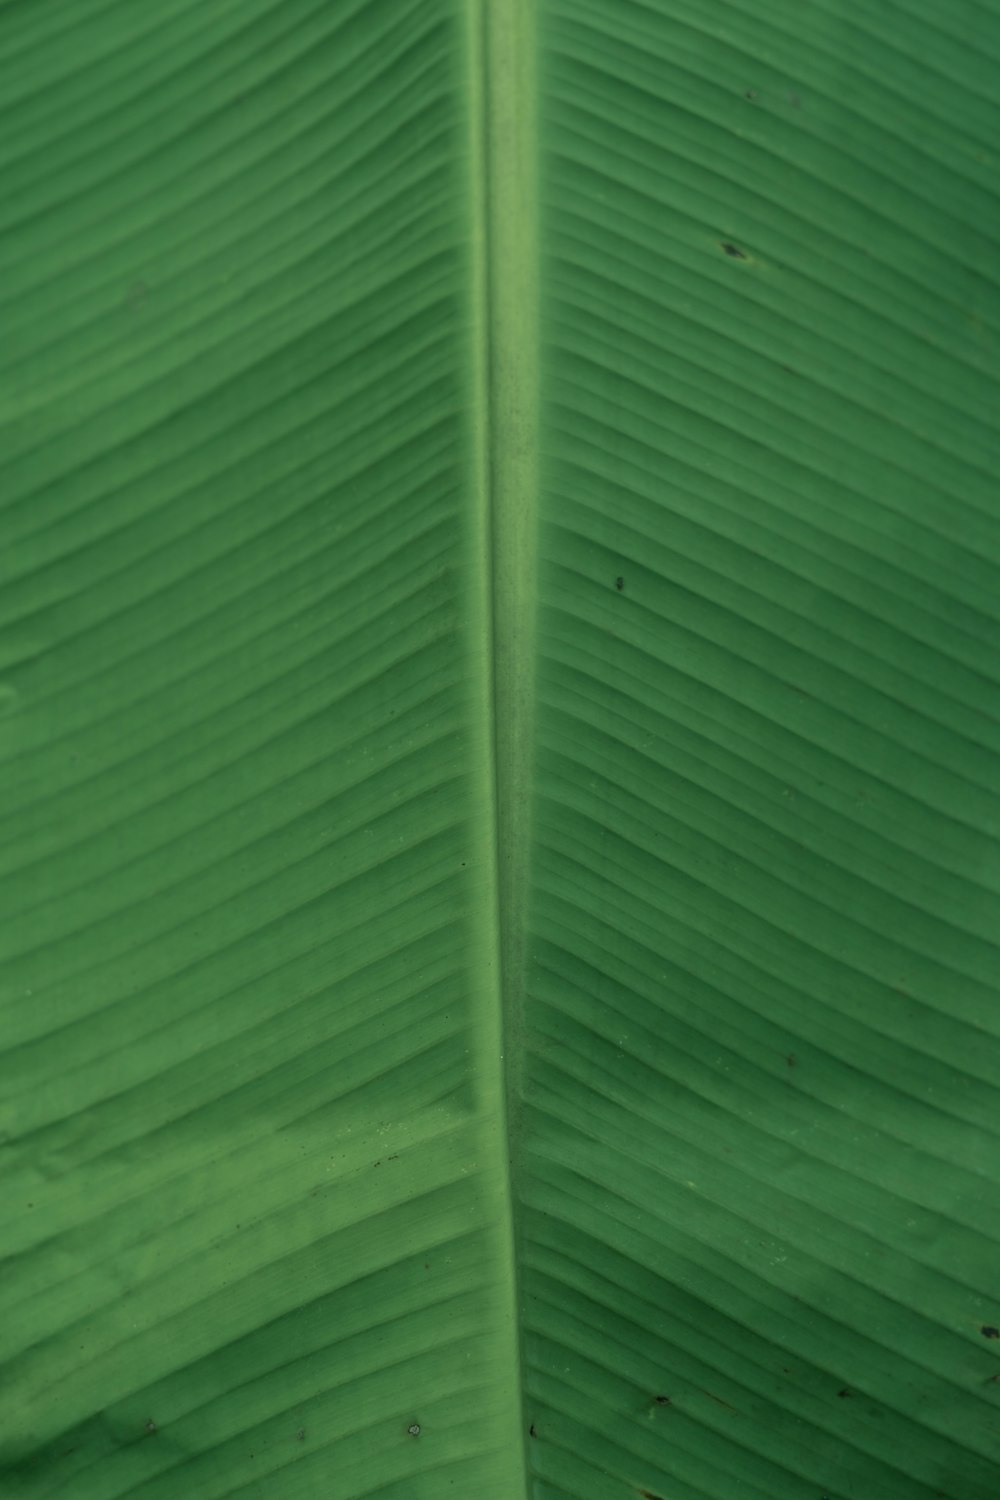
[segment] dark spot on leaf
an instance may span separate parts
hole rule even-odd
[[[624,588],[624,578],[620,576],[615,579],[615,586],[618,591],[622,591]]]
[[[649,1490],[640,1488],[637,1492],[644,1500],[662,1500],[662,1497]]]
[[[655,1400],[656,1404],[665,1405],[671,1404],[671,1398],[666,1395],[656,1395]]]
[[[746,91],[745,97],[749,100],[753,101],[757,99],[758,95],[756,90],[751,89]]]
[[[412,1422],[407,1428],[408,1434],[414,1437],[418,1437],[421,1432],[420,1424],[416,1422]]]
[[[158,1429],[158,1425],[154,1419],[150,1418],[145,1422],[145,1430],[150,1434],[155,1433]]]
[[[721,247],[726,255],[735,258],[744,259],[748,258],[746,252],[734,244],[729,242],[722,242]]]
[[[298,1441],[304,1441],[305,1439],[306,1433],[304,1428],[300,1428],[296,1434]]]
[[[983,1325],[981,1329],[982,1335],[989,1339],[1000,1339],[1000,1328],[988,1325]]]
[[[797,1064],[796,1054],[790,1053],[785,1056],[786,1063],[789,1068],[794,1068]]]
[[[534,1423],[532,1423],[529,1428],[529,1434],[531,1438],[537,1438],[537,1432],[536,1427]]]
[[[837,1392],[838,1398],[844,1399],[849,1397],[851,1393],[847,1388],[843,1388]]]

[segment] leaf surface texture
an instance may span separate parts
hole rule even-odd
[[[311,1499],[374,1500],[994,1500],[1000,1486],[998,889],[998,202],[1000,12],[994,0],[495,0],[146,0],[0,4],[0,754],[0,1047],[0,1495],[29,1500]]]

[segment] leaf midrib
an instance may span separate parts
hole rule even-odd
[[[488,682],[485,698],[488,801],[493,811],[488,846],[492,1016],[478,1064],[483,1114],[498,1125],[488,1136],[499,1159],[491,1163],[503,1185],[506,1310],[514,1451],[511,1456],[524,1496],[530,1494],[521,1341],[518,1202],[527,900],[529,887],[530,801],[534,686],[538,454],[538,337],[535,46],[532,0],[467,0],[473,226],[475,438],[482,579],[487,597],[481,618],[484,639],[477,657],[486,662]]]

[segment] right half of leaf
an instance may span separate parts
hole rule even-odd
[[[538,772],[528,987],[529,1040],[522,1168],[526,1380],[538,1500],[611,1500],[635,1494],[673,1500],[990,1500],[998,1491],[1000,1193],[998,1189],[998,675],[997,164],[1000,13],[995,4],[856,0],[550,0],[542,7],[543,461]]]

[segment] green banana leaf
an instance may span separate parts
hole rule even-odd
[[[1,675],[0,1500],[458,1500],[995,1500],[1000,1493],[1000,808],[1000,419],[1000,2],[981,0],[3,0],[0,4],[0,669]]]

